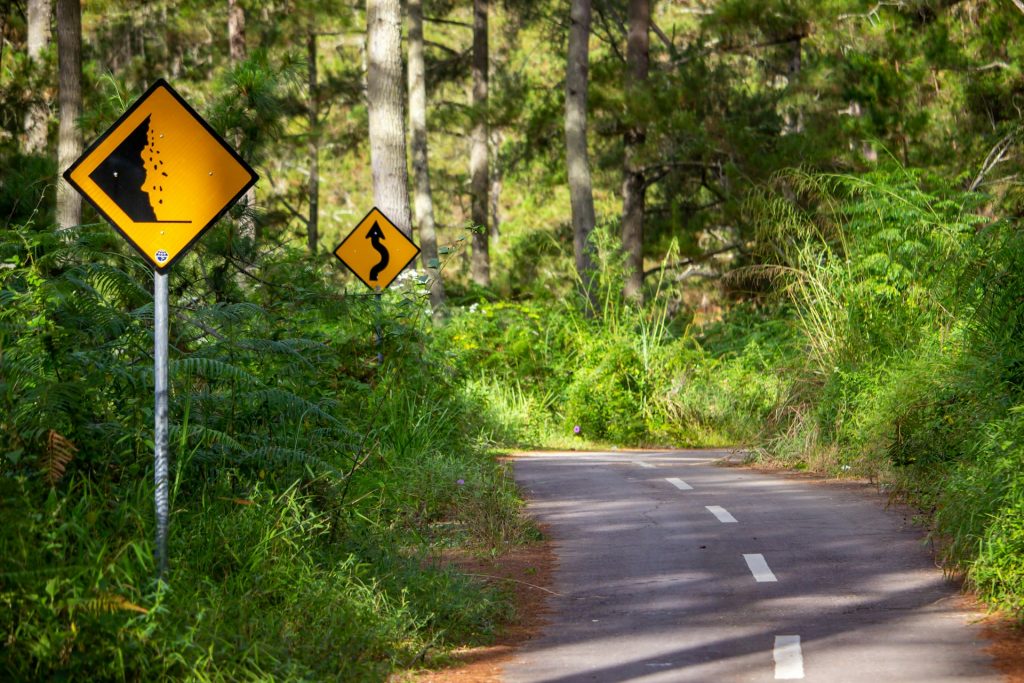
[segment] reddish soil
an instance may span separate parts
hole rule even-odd
[[[1024,683],[1024,627],[1014,623],[1009,619],[996,615],[987,618],[984,634],[992,643],[986,650],[993,657],[995,666],[1004,676],[1007,683]]]
[[[547,611],[547,599],[551,594],[552,577],[556,562],[551,541],[547,540],[524,547],[516,548],[496,558],[481,558],[460,554],[448,554],[440,560],[455,565],[463,572],[502,585],[512,592],[517,617],[514,622],[505,626],[492,645],[458,650],[450,654],[454,664],[449,668],[433,671],[419,671],[408,680],[418,683],[500,683],[502,669],[517,649],[537,635],[544,624]]]

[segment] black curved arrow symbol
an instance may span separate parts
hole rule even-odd
[[[370,239],[372,248],[380,253],[381,259],[370,271],[369,276],[369,280],[377,282],[379,273],[386,268],[389,262],[389,253],[386,247],[381,244],[381,241],[385,239],[385,235],[376,220],[366,236],[367,239]]]

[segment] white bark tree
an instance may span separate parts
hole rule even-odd
[[[245,32],[245,13],[244,9],[237,0],[228,0],[228,33],[229,55],[232,64],[237,64],[245,59],[247,54]],[[240,236],[252,241],[257,240],[257,230],[255,222],[251,214],[247,213],[240,218],[238,226]],[[242,204],[247,209],[251,209],[255,204],[255,186],[248,189],[243,197]],[[241,140],[236,140],[236,144],[241,144]]]
[[[576,267],[582,286],[592,305],[595,301],[594,281],[595,269],[593,256],[594,248],[590,238],[596,222],[587,141],[587,109],[591,0],[571,0],[566,81],[566,102],[565,125],[567,165],[574,240],[574,252]]]
[[[44,67],[43,53],[49,43],[51,35],[51,0],[29,0],[27,7],[27,54],[37,72]],[[48,104],[42,93],[36,93],[24,118],[24,151],[29,154],[40,154],[46,151],[49,114]]]
[[[410,136],[414,189],[414,218],[420,241],[422,265],[433,276],[430,297],[435,314],[440,311],[445,298],[440,269],[432,266],[438,260],[438,251],[432,197],[429,174],[427,128],[426,114],[427,105],[425,73],[422,0],[408,0],[407,5],[409,23],[408,70]]]
[[[367,92],[369,108],[369,139],[375,205],[405,234],[411,236],[411,225],[406,158],[404,95],[401,52],[401,17],[399,0],[367,0]]]
[[[626,255],[627,273],[624,285],[624,297],[643,302],[643,256],[646,180],[642,164],[638,162],[637,156],[646,136],[644,126],[633,123],[624,134],[624,160],[622,194],[623,206],[621,224],[622,247]],[[627,64],[627,92],[643,86],[648,79],[649,67],[650,0],[630,0],[628,9]]]
[[[488,199],[489,189],[488,164],[488,133],[487,110],[488,88],[488,0],[474,0],[472,73],[473,83],[471,103],[475,117],[471,139],[470,169],[471,181],[471,218],[474,224],[483,229],[473,234],[472,281],[482,286],[490,286]]]
[[[319,232],[319,199],[320,185],[319,162],[320,143],[319,96],[317,53],[317,35],[314,21],[311,15],[307,33],[307,81],[309,102],[307,115],[308,135],[307,149],[310,163],[308,183],[309,207],[307,223],[307,248],[311,256],[317,255]]]
[[[58,57],[59,121],[58,148],[58,169],[62,174],[83,152],[83,141],[79,123],[82,110],[81,7],[80,0],[57,0],[56,8]],[[57,220],[59,228],[63,230],[81,224],[82,210],[81,196],[65,181],[60,177],[57,187]]]

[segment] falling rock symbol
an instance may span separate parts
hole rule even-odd
[[[157,219],[150,202],[150,196],[142,189],[147,179],[147,170],[143,155],[149,143],[150,116],[147,116],[145,120],[130,133],[114,150],[110,155],[99,164],[89,177],[127,215],[135,222],[155,222]]]
[[[164,159],[169,155],[162,153],[160,142],[162,135],[157,135],[151,114],[145,118],[96,168],[89,176],[128,217],[136,223],[190,223],[186,220],[174,220],[174,216],[166,216],[164,184],[170,179]]]

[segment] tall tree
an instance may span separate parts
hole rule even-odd
[[[426,115],[426,95],[424,49],[422,0],[408,0],[407,6],[409,22],[408,73],[410,135],[414,189],[414,215],[416,228],[419,234],[423,267],[434,275],[431,287],[431,304],[435,312],[439,312],[445,297],[441,273],[437,266],[438,252],[429,172]]]
[[[309,176],[308,180],[309,210],[307,222],[307,248],[311,255],[316,255],[318,242],[320,180],[319,175],[320,129],[318,70],[317,66],[317,37],[315,21],[311,12],[306,36],[307,58],[307,80],[309,101],[307,114],[308,136],[307,148],[309,159]]]
[[[396,0],[367,0],[367,93],[369,108],[369,139],[375,204],[405,234],[411,236],[411,223],[409,206],[405,135],[404,92],[402,74],[400,1]]]
[[[238,0],[228,0],[228,33],[229,53],[230,59],[233,63],[237,63],[245,59],[246,55],[245,20],[245,15],[244,8],[239,4]]]
[[[58,167],[61,172],[69,167],[83,152],[83,141],[79,123],[82,110],[81,0],[56,0],[56,11],[58,55],[59,123],[58,146]],[[60,229],[65,229],[81,224],[82,198],[64,179],[59,179],[57,189],[57,219]]]
[[[245,15],[244,8],[239,4],[239,0],[228,0],[228,33],[229,55],[232,64],[236,65],[246,58]],[[257,230],[255,222],[250,214],[245,214],[239,219],[239,235],[254,242],[257,237]],[[245,192],[243,205],[250,210],[255,204],[255,185]],[[236,140],[236,143],[241,144],[241,140]]]
[[[627,274],[624,286],[624,296],[642,302],[644,229],[646,182],[643,166],[638,160],[639,151],[646,138],[646,131],[643,123],[633,120],[624,134],[624,165],[623,170],[621,236],[627,262]],[[630,0],[628,9],[627,62],[627,100],[630,100],[628,93],[642,88],[648,79],[649,67],[650,0]]]
[[[488,134],[487,111],[488,83],[488,0],[474,0],[472,75],[473,79],[472,94],[472,109],[475,117],[471,139],[470,169],[471,173],[471,218],[478,230],[473,236],[472,278],[474,282],[482,286],[490,286],[489,232],[488,227],[488,199],[489,189],[488,166]]]
[[[576,268],[584,290],[593,306],[596,294],[593,287],[594,273],[593,247],[590,238],[596,221],[587,140],[587,107],[591,0],[571,0],[566,79],[565,133],[567,166],[574,240],[574,252]]]
[[[44,63],[43,53],[49,43],[51,34],[51,0],[29,0],[27,8],[27,54],[36,72],[41,71]],[[24,151],[32,155],[42,153],[46,150],[49,109],[42,93],[37,92],[26,113],[24,123]]]

